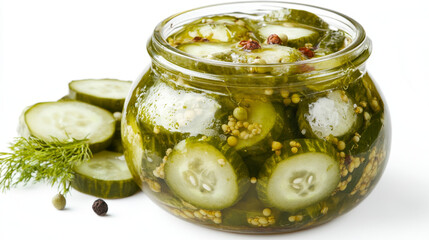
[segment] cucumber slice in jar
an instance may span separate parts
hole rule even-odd
[[[236,143],[235,148],[242,156],[253,155],[259,155],[271,151],[271,142],[279,137],[282,133],[284,125],[284,120],[280,106],[267,102],[255,100],[244,100],[240,103],[247,111],[247,119],[243,121],[248,123],[249,125],[246,130],[246,126],[240,133],[237,144]],[[255,127],[251,127],[252,124]]]
[[[346,37],[344,32],[340,30],[328,30],[319,42],[315,51],[315,56],[322,56],[339,51],[344,45],[345,43],[345,39]]]
[[[280,156],[274,154],[271,158],[267,160],[261,170],[257,184],[257,190],[259,199],[270,206],[275,207],[283,211],[293,212],[305,208],[326,198],[335,190],[340,180],[340,170],[336,152],[333,146],[329,143],[325,141],[316,139],[296,139],[285,142]]]
[[[362,121],[362,118],[355,110],[356,105],[350,95],[341,90],[335,90],[325,95],[308,101],[304,101],[299,104],[297,113],[298,123],[301,131],[306,137],[313,138],[327,139],[333,137],[338,138],[347,139],[355,133],[361,125]]]
[[[259,28],[258,32],[261,38],[266,40],[271,34],[276,34],[282,38],[286,38],[281,36],[287,36],[287,42],[283,40],[283,44],[288,46],[297,48],[302,47],[307,43],[315,44],[320,34],[316,31],[311,29],[286,25],[272,24],[268,24]]]
[[[231,16],[217,16],[212,18],[204,18],[197,21],[189,24],[183,29],[169,37],[168,42],[173,46],[175,46],[186,43],[199,41],[222,42],[230,42],[239,41],[248,37],[251,33],[247,27],[245,21]]]
[[[288,63],[297,61],[304,60],[304,56],[297,49],[289,47],[276,44],[273,45],[263,44],[262,43],[261,48],[250,51],[244,50],[235,46],[228,51],[223,51],[211,54],[208,59],[237,63],[254,64],[267,64],[284,63]]]
[[[264,20],[268,22],[284,22],[297,23],[321,29],[326,29],[329,27],[327,23],[321,18],[314,14],[307,11],[295,9],[292,9],[284,8],[279,10],[273,11],[269,13],[264,16]]]
[[[204,93],[198,93],[183,89],[175,89],[161,81],[157,82],[144,94],[137,100],[141,102],[138,111],[138,118],[142,128],[158,136],[165,135],[170,135],[176,133],[182,135],[182,140],[188,136],[196,136],[200,134],[208,136],[214,136],[218,134],[219,124],[220,124],[218,114],[224,111],[219,111],[222,107],[216,99]]]
[[[104,151],[94,154],[93,158],[86,162],[74,168],[75,175],[72,181],[72,187],[81,192],[103,198],[121,198],[129,196],[139,191],[139,187],[134,181],[124,158],[123,154],[107,151]]]
[[[203,42],[199,42],[195,43],[191,43],[183,44],[177,47],[178,49],[187,53],[193,56],[203,58],[212,58],[212,54],[217,54],[229,51],[233,48],[233,45],[232,45],[228,43],[223,43]]]
[[[201,138],[191,137],[177,144],[168,158],[164,166],[165,180],[170,189],[181,198],[193,205],[204,209],[215,210],[220,210],[231,206],[241,199],[246,192],[249,186],[249,178],[248,171],[241,158],[234,149],[218,139],[212,137],[208,138]]]
[[[23,115],[23,120],[21,128],[23,136],[33,136],[49,142],[53,136],[63,141],[73,138],[76,139],[83,139],[87,138],[92,152],[97,152],[109,147],[115,132],[115,120],[111,112],[93,105],[73,100],[66,101],[38,103],[28,108]]]
[[[81,101],[104,108],[112,112],[121,112],[126,98],[131,87],[132,81],[125,81],[114,79],[86,79],[82,80],[77,80],[69,82],[69,98],[74,99]]]
[[[295,107],[287,106],[288,107],[284,107],[284,114],[285,124],[283,132],[280,136],[280,140],[293,139],[300,138],[304,138],[304,135],[300,132],[296,116],[297,109]]]

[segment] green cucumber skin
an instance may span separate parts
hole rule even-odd
[[[360,135],[361,135],[360,139],[358,143],[354,143],[353,141],[349,141],[349,143],[345,145],[347,146],[346,152],[353,156],[356,156],[364,153],[368,151],[368,149],[371,149],[375,142],[379,139],[381,134],[383,131],[384,121],[384,117],[382,112],[380,112],[374,115],[373,115],[368,126],[366,126]]]
[[[270,158],[274,153],[270,151],[270,152],[265,153],[257,155],[250,155],[243,157],[243,160],[247,167],[249,171],[249,175],[252,177],[257,177],[261,168],[264,164],[266,160]]]
[[[357,144],[351,141],[347,144],[347,148],[345,151],[349,157],[364,157],[365,161],[359,165],[359,167],[354,169],[353,173],[349,173],[341,179],[343,180],[347,179],[351,174],[352,180],[348,183],[346,189],[342,192],[347,193],[352,192],[362,176],[365,168],[369,162],[369,157],[372,149],[378,146],[380,141],[382,143],[385,137],[385,133],[383,119],[383,114],[380,112],[374,115],[369,124],[364,130],[361,135],[360,141]]]
[[[76,81],[71,81],[69,84],[69,93],[68,98],[73,99],[88,103],[108,110],[112,112],[122,112],[125,100],[125,98],[123,99],[113,99],[96,97],[94,96],[78,92],[77,91],[73,89],[72,84],[77,81],[82,81],[80,80],[74,80]],[[123,80],[111,79],[99,79],[102,80],[112,80],[121,81]],[[131,83],[131,81],[124,81],[122,82],[127,82]]]
[[[153,174],[154,170],[163,163],[163,158],[166,154],[167,148],[172,148],[178,143],[180,138],[171,138],[176,135],[152,136],[148,134],[146,136],[145,132],[142,132],[142,144],[143,150],[142,165],[141,163],[142,169],[142,175],[147,178],[158,181],[161,180]]]
[[[112,139],[112,141],[108,147],[105,149],[115,152],[122,153],[124,152],[124,148],[122,143],[121,134],[120,126],[116,126],[116,130]]]
[[[323,19],[312,13],[307,11],[295,9],[289,9],[283,8],[285,9],[278,10],[264,16],[264,20],[270,22],[285,22],[283,21],[302,24],[310,26],[321,29],[328,29],[329,25]]]
[[[325,33],[325,34],[321,39],[319,42],[317,47],[318,47],[315,51],[316,56],[319,55],[323,56],[332,53],[336,52],[340,50],[340,48],[344,46],[345,37],[345,33],[344,32],[339,30],[335,31],[334,30],[330,30]]]
[[[280,141],[283,141],[287,139],[295,139],[304,138],[304,135],[300,132],[298,122],[296,117],[297,113],[297,108],[289,106],[288,107],[284,107],[284,122],[285,122],[282,135],[278,137]]]
[[[75,189],[83,193],[95,196],[101,198],[111,199],[122,198],[130,196],[136,193],[141,190],[137,184],[136,184],[132,178],[127,180],[121,181],[109,181],[91,178],[87,176],[84,176],[78,173],[75,173],[74,177],[70,185]],[[98,194],[92,194],[94,193],[100,193]]]
[[[297,49],[304,46],[307,43],[316,44],[318,37],[319,39],[319,35],[316,31],[312,36],[300,38],[298,39],[288,40],[287,45],[287,46],[295,48],[297,48]]]
[[[92,153],[97,153],[102,151],[106,149],[110,146],[111,146],[113,140],[113,136],[107,140],[103,142],[98,143],[90,144],[90,146],[89,146]]]
[[[229,146],[225,141],[221,141],[219,138],[215,137],[202,138],[198,137],[190,137],[185,140],[186,144],[190,144],[198,142],[204,142],[209,144],[213,146],[221,152],[225,156],[225,160],[229,162],[229,163],[235,171],[236,177],[236,183],[238,187],[238,191],[236,201],[232,205],[238,202],[244,195],[250,187],[249,173],[247,168],[242,159],[235,149]],[[169,165],[170,159],[174,158],[174,149],[166,163],[164,168],[165,174],[165,181],[169,186],[168,179]],[[209,206],[202,205],[194,202],[194,203],[190,202],[195,206],[205,209],[216,210],[220,210],[229,206],[224,207],[220,209],[218,208],[212,208]],[[173,192],[175,192],[174,189],[169,189]]]
[[[271,158],[267,159],[265,163],[260,170],[259,175],[258,181],[256,187],[258,193],[258,197],[261,201],[269,206],[272,206],[266,192],[270,178],[279,163],[283,161],[287,161],[289,157],[303,153],[312,152],[319,152],[324,153],[335,158],[338,162],[337,152],[333,146],[329,143],[325,141],[316,139],[294,139],[294,141],[302,146],[298,148],[298,152],[294,153],[293,154],[292,149],[289,145],[291,140],[284,142],[281,155],[274,154]],[[295,212],[301,209],[293,209],[295,210],[288,209],[287,212]],[[340,176],[338,176],[338,180],[340,180]]]

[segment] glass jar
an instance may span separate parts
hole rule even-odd
[[[371,52],[371,42],[360,24],[348,17],[334,11],[307,5],[277,2],[244,2],[209,6],[188,11],[169,17],[157,26],[147,45],[152,61],[149,67],[136,82],[125,104],[122,125],[122,136],[127,163],[136,181],[146,194],[161,207],[182,219],[216,229],[244,233],[269,233],[294,231],[322,224],[352,209],[368,195],[377,183],[386,165],[390,147],[390,121],[387,107],[379,90],[366,70],[365,63]],[[349,42],[345,48],[327,56],[290,63],[253,65],[217,61],[193,57],[169,45],[165,39],[190,21],[209,15],[227,14],[253,16],[282,8],[306,10],[319,16],[331,26],[347,32]]]

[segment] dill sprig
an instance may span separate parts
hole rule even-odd
[[[46,141],[33,137],[26,138],[22,137],[17,137],[10,147],[11,153],[6,153],[0,152],[0,190],[4,191],[21,184],[25,185],[30,182],[36,182],[45,181],[51,184],[51,186],[57,185],[60,193],[64,194],[69,193],[71,181],[74,176],[74,167],[92,158],[92,154],[86,139],[82,140],[72,139],[68,141],[61,141],[56,138],[52,138],[51,141]]]

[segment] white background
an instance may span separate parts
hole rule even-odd
[[[361,0],[357,1],[331,0],[317,1],[307,0],[302,2],[330,8],[350,16],[362,24],[373,41],[373,54],[368,61],[368,68],[382,89],[389,105],[393,122],[393,141],[390,159],[384,175],[378,185],[369,197],[351,212],[325,225],[313,229],[290,234],[256,236],[226,233],[207,229],[184,222],[163,211],[150,201],[143,193],[122,200],[109,200],[109,213],[107,217],[98,217],[92,212],[91,205],[96,198],[73,191],[69,196],[66,210],[58,211],[51,206],[51,199],[57,189],[41,184],[17,188],[0,195],[0,239],[165,239],[169,237],[176,239],[316,239],[429,239],[429,158],[428,123],[429,55],[428,38],[429,14],[424,0],[392,1]],[[169,0],[139,1],[76,0],[72,1],[48,0],[3,0],[1,7],[0,117],[0,151],[6,151],[8,144],[16,135],[17,118],[24,107],[42,101],[54,101],[67,93],[67,83],[73,79],[110,77],[134,81],[150,61],[144,45],[156,24],[166,17],[184,10],[222,1]]]

